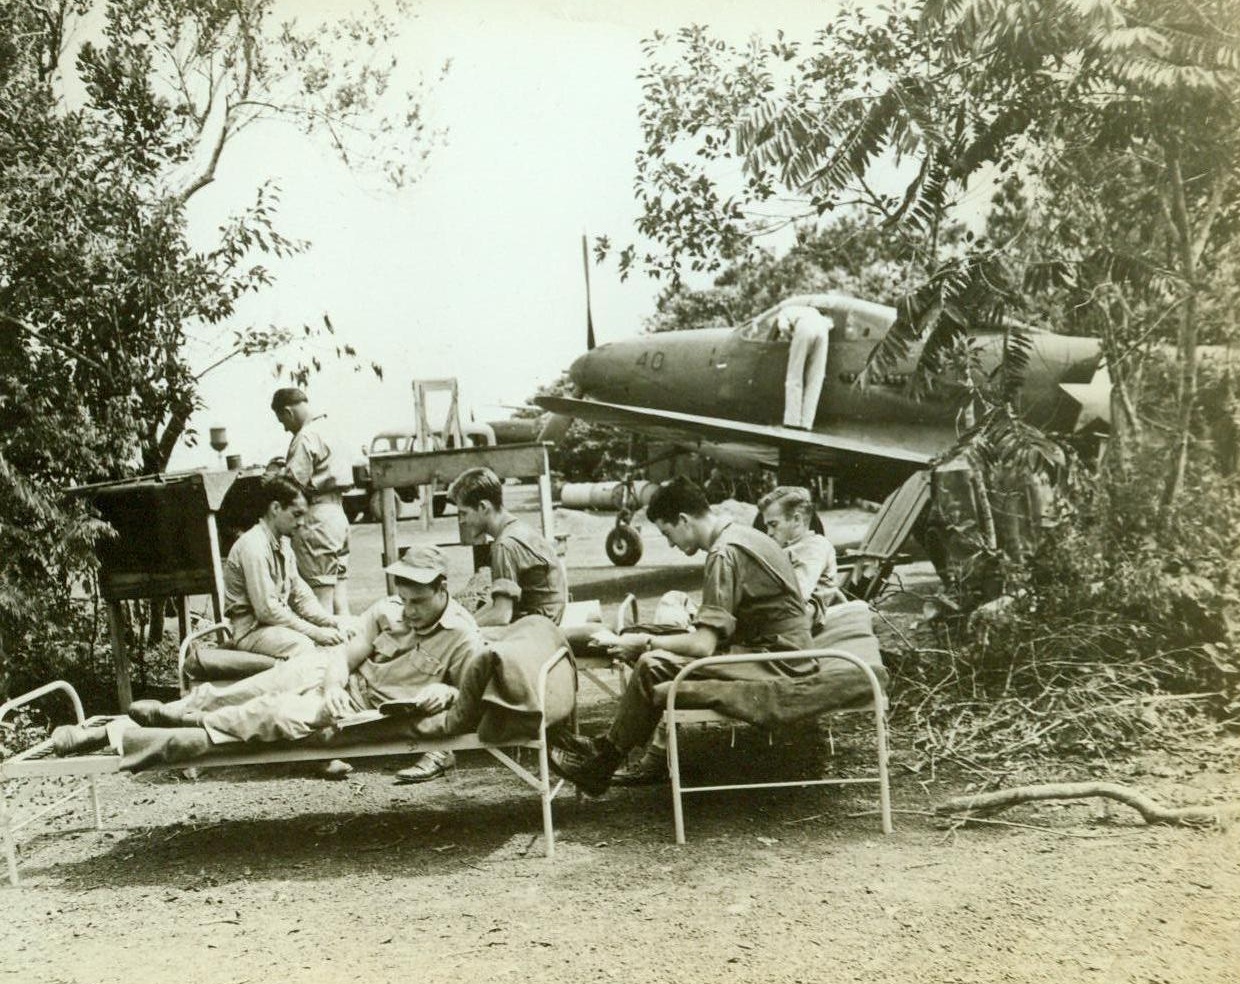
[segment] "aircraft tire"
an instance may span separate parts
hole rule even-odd
[[[633,527],[626,525],[617,525],[608,533],[605,543],[605,549],[608,557],[615,566],[625,567],[635,565],[641,557],[643,548],[641,537]]]

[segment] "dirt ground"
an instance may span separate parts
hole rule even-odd
[[[1129,808],[1096,800],[1015,808],[994,823],[952,829],[925,814],[931,804],[966,789],[964,777],[914,775],[899,724],[892,734],[896,833],[881,834],[872,787],[851,786],[701,794],[687,800],[688,845],[674,845],[668,787],[615,789],[601,800],[575,800],[569,792],[556,801],[557,857],[544,859],[538,799],[484,753],[470,753],[450,777],[418,787],[393,785],[403,759],[368,760],[344,782],[327,782],[300,767],[219,770],[192,780],[175,773],[102,779],[105,830],[91,828],[86,807],[64,808],[19,835],[23,886],[0,889],[0,981],[97,984],[385,981],[414,976],[425,981],[820,982],[1240,982],[1240,818],[1219,830],[1148,827]],[[856,718],[838,718],[768,735],[753,729],[693,729],[685,740],[686,781],[863,773],[869,746]],[[1107,779],[1131,785],[1169,805],[1240,803],[1240,741],[1092,767],[1069,763],[1032,779]],[[584,693],[584,731],[607,719],[608,704],[593,690]],[[13,784],[19,810],[47,795],[30,784]]]

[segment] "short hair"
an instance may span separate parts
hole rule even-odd
[[[503,502],[502,483],[495,472],[485,467],[475,467],[462,472],[450,485],[447,491],[449,499],[458,506],[477,508],[483,500],[489,502],[497,509],[502,508]]]
[[[800,515],[808,524],[812,523],[815,512],[812,497],[808,489],[798,486],[779,486],[762,496],[758,503],[759,510],[763,513],[772,505],[778,505],[785,517]]]
[[[284,387],[276,390],[271,398],[271,409],[276,412],[288,407],[308,402],[308,396],[302,389],[294,387]]]
[[[676,523],[681,513],[694,518],[707,515],[710,507],[705,495],[697,485],[683,476],[679,476],[657,487],[647,507],[647,518],[652,522]]]
[[[258,510],[259,515],[265,514],[272,502],[278,502],[282,508],[287,508],[293,505],[298,497],[304,498],[304,492],[301,486],[294,480],[286,475],[265,475],[260,481],[254,500],[254,504]]]

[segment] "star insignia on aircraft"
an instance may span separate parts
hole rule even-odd
[[[1080,408],[1074,430],[1079,433],[1098,421],[1109,427],[1111,423],[1111,403],[1110,399],[1112,386],[1109,372],[1105,366],[1099,366],[1089,383],[1059,383],[1060,389],[1070,397]]]

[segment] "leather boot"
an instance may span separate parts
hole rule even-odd
[[[604,795],[610,786],[612,775],[624,759],[624,753],[617,749],[606,737],[594,739],[580,738],[574,741],[575,749],[555,748],[550,751],[549,762],[552,771],[575,784],[582,792],[595,797]]]
[[[201,712],[193,711],[179,711],[171,704],[165,704],[155,700],[146,699],[132,702],[126,713],[136,723],[145,727],[165,728],[196,727],[201,724]]]
[[[53,750],[57,756],[62,757],[98,750],[108,745],[107,728],[103,726],[66,725],[55,728],[52,733]]]

